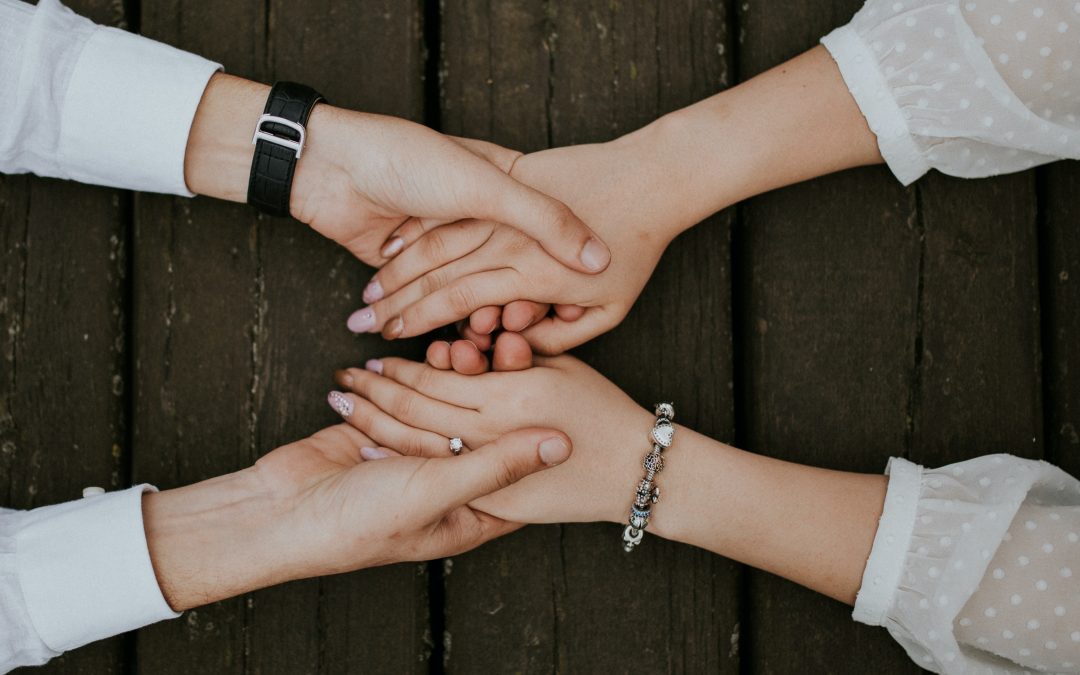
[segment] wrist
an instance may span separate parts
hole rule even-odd
[[[299,573],[290,566],[288,540],[280,525],[289,509],[258,478],[257,469],[251,468],[184,487],[145,495],[143,499],[143,513],[148,549],[159,585],[166,600],[174,610],[181,611],[296,578]]]
[[[218,72],[209,81],[193,120],[185,155],[185,180],[189,190],[198,194],[236,202],[245,202],[254,148],[251,141],[253,131],[265,105],[270,90],[269,86]]]

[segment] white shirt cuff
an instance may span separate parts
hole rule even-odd
[[[83,182],[146,191],[192,196],[184,181],[184,160],[189,132],[197,108],[209,79],[222,66],[203,58],[146,38],[113,28],[98,27],[85,45],[74,68],[62,109],[58,160],[72,180]]]
[[[15,534],[17,572],[30,618],[41,640],[52,650],[60,652],[162,620],[179,616],[167,604],[160,590],[150,559],[142,518],[142,494],[156,489],[148,485],[140,485],[127,490],[89,497],[73,502],[40,508],[28,513],[27,524]]]
[[[888,464],[885,472],[890,476],[883,510],[870,554],[864,571],[861,587],[858,592],[852,616],[855,621],[875,626],[880,625],[892,604],[900,582],[907,551],[914,529],[921,488],[922,470],[920,466],[903,459],[893,457]]]
[[[882,157],[896,177],[906,187],[927,172],[930,167],[912,136],[907,122],[889,87],[879,66],[877,57],[855,30],[847,25],[834,30],[820,40],[834,59],[849,91],[860,109],[871,131],[875,134]]]

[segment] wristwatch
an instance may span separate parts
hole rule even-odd
[[[291,82],[278,82],[271,89],[263,113],[259,119],[252,139],[255,149],[249,179],[247,202],[265,213],[275,216],[288,216],[292,183],[295,168],[304,148],[306,137],[305,125],[314,106],[324,100],[323,96],[308,86]]]

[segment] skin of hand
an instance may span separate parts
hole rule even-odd
[[[575,270],[591,274],[603,270],[611,259],[608,249],[566,205],[509,177],[507,172],[519,154],[489,143],[452,138],[403,119],[356,112],[321,103],[314,106],[307,124],[306,143],[295,171],[290,204],[292,215],[346,248],[364,262],[378,267],[402,249],[404,241],[390,235],[409,223],[421,232],[461,218],[485,218],[519,227],[540,241],[550,254]],[[254,147],[250,140],[270,90],[267,86],[220,73],[211,77],[193,121],[185,156],[185,179],[192,192],[235,201],[245,201]]]
[[[165,600],[178,611],[290,580],[337,573],[403,561],[421,561],[457,554],[521,526],[476,509],[467,504],[568,459],[572,448],[565,434],[547,429],[522,429],[503,435],[468,456],[445,458],[404,457],[376,443],[349,425],[339,424],[268,453],[248,469],[185,487],[144,495],[143,514],[150,556]]]
[[[386,337],[411,336],[473,315],[464,335],[485,350],[487,343],[477,338],[500,326],[522,333],[539,353],[557,353],[581,343],[614,326],[630,308],[667,244],[679,233],[713,213],[750,196],[846,168],[882,162],[876,141],[827,50],[819,46],[746,82],[672,114],[613,142],[544,151],[516,161],[512,176],[570,204],[612,248],[613,262],[606,272],[591,280],[542,264],[538,250],[522,237],[491,224],[461,223],[455,231],[428,231],[419,223],[408,223],[397,231],[409,251],[377,273],[363,296],[369,306],[355,313],[350,327],[381,330]],[[556,303],[555,316],[546,318],[547,303]]]
[[[396,358],[369,361],[365,368],[340,371],[335,378],[354,405],[344,419],[366,434],[404,454],[441,457],[449,455],[447,437],[461,436],[467,448],[481,446],[510,427],[535,425],[562,428],[574,442],[575,454],[564,464],[472,502],[473,507],[516,522],[608,521],[625,525],[634,492],[643,475],[642,460],[652,444],[648,436],[655,418],[601,375],[573,357],[538,358],[536,366],[525,370],[468,375]],[[850,604],[854,602],[882,509],[886,487],[885,476],[822,470],[748,453],[707,438],[677,423],[674,444],[664,452],[664,467],[656,480],[662,491],[647,532],[703,548],[771,572]],[[612,529],[612,546],[618,545],[618,530]],[[448,355],[440,346],[436,358]]]

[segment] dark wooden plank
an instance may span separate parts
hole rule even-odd
[[[260,219],[243,206],[147,197],[139,208],[140,358],[138,469],[160,483],[180,485],[249,464],[256,456],[336,421],[324,404],[333,369],[381,354],[382,343],[373,336],[358,342],[344,327],[344,319],[359,301],[359,291],[370,272],[335,245],[294,221]],[[386,673],[426,669],[427,577],[411,565],[322,580],[307,580],[191,612],[180,622],[150,629],[139,643],[139,665],[151,672],[354,672],[362,666]],[[291,79],[312,83],[337,104],[419,118],[423,107],[420,5],[371,0],[345,8],[333,3],[229,3],[227,20],[220,19],[221,4],[202,0],[145,3],[144,26],[157,37],[223,62],[230,72],[264,80]],[[400,347],[415,356],[421,353],[417,344]],[[235,26],[249,27],[237,36]]]
[[[306,435],[336,420],[325,404],[333,370],[392,353],[422,358],[424,341],[390,345],[375,334],[357,338],[343,327],[346,316],[361,305],[360,292],[372,272],[340,247],[295,221],[262,221],[258,242],[262,329],[260,379],[265,389],[258,410],[259,448],[266,450]],[[260,593],[249,621],[249,671],[291,673],[426,672],[430,646],[423,637],[428,629],[427,566],[404,565],[294,584]],[[271,2],[270,79],[309,82],[337,105],[420,120],[424,109],[421,1],[369,0],[344,4],[330,0],[300,2]]]
[[[740,439],[753,451],[807,464],[880,473],[890,455],[905,453],[909,439],[909,404],[913,378],[920,236],[914,190],[904,190],[885,168],[878,167],[827,177],[752,199],[743,206],[737,237],[739,333],[742,337]],[[749,671],[768,673],[819,672],[913,672],[918,670],[884,631],[853,623],[848,607],[765,573],[751,572],[747,592],[750,603],[743,628]],[[862,2],[837,0],[830,2],[771,3],[739,6],[743,42],[739,50],[740,79],[746,79],[815,45],[821,35],[846,22]]]
[[[262,337],[257,218],[249,208],[197,198],[193,200],[153,195],[137,195],[135,219],[135,337],[136,362],[134,478],[166,488],[191,483],[250,465],[259,454],[257,400],[265,390],[257,377],[264,354],[254,347]],[[147,0],[142,3],[142,34],[220,61],[234,74],[259,78],[264,74],[265,14],[263,2],[216,3],[204,0]],[[258,597],[233,599],[188,612],[181,619],[140,630],[137,643],[138,670],[157,673],[245,673],[248,613],[257,611]]]
[[[1043,214],[1043,236],[1041,274],[1044,352],[1043,373],[1045,388],[1047,458],[1076,476],[1080,476],[1080,199],[1080,161],[1058,162],[1042,170],[1042,187],[1040,209]]]
[[[453,672],[733,672],[737,669],[736,566],[711,554],[656,539],[629,559],[617,544],[618,528],[612,525],[536,527],[454,560],[446,577],[447,668]],[[727,83],[729,64],[718,45],[731,48],[723,6],[702,2],[486,3],[462,0],[445,3],[443,15],[443,118],[447,132],[484,137],[522,150],[610,139],[644,125],[664,113],[716,92]],[[577,352],[645,405],[662,396],[678,400],[680,420],[715,437],[730,439],[733,432],[729,244],[730,217],[721,215],[674,243],[633,312],[621,327]],[[651,615],[648,630],[641,630],[640,615],[647,608]],[[662,374],[695,372],[695,378],[677,378]],[[651,582],[646,588],[634,582],[645,575]],[[518,571],[527,559],[529,574]]]
[[[29,177],[0,177],[0,350],[3,354],[0,380],[0,505],[22,509],[80,498],[82,488],[93,484],[111,490],[128,486],[126,425],[125,260],[129,197],[120,191]],[[124,669],[124,637],[115,637],[63,655],[38,672],[75,673],[118,673]],[[75,0],[67,5],[97,22],[121,27],[126,24],[122,5],[104,0]]]
[[[909,457],[927,466],[939,466],[976,456],[999,452],[1039,458],[1043,456],[1040,360],[1038,252],[1034,171],[974,181],[931,175],[918,183],[920,213],[925,235],[919,311],[920,350],[913,407],[913,438]]]

